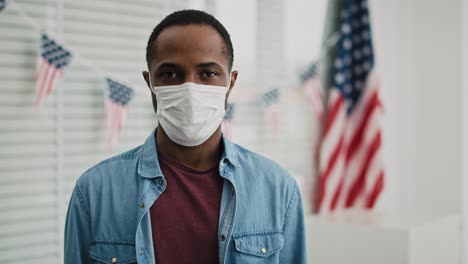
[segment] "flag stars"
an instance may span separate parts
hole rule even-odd
[[[343,66],[343,62],[340,58],[336,58],[334,64],[336,68],[341,68]]]
[[[371,55],[371,48],[369,46],[365,46],[363,49],[363,54],[367,56]]]
[[[370,72],[371,66],[371,65],[369,61],[365,61],[367,62],[364,62],[363,67],[364,70],[368,72],[369,70]]]
[[[107,78],[106,80],[108,84],[108,97],[113,101],[123,106],[126,106],[134,96],[134,92],[133,89],[127,86]]]
[[[48,61],[49,64],[53,65],[58,69],[60,69],[68,65],[72,57],[70,52],[66,50],[61,46],[59,45],[54,41],[50,39],[47,35],[43,34],[41,40],[43,42],[41,46],[42,52],[41,50],[41,55],[44,59]]]
[[[351,70],[348,69],[347,71],[346,69],[345,76],[347,80],[351,79],[352,75]]]
[[[354,35],[353,38],[353,40],[355,44],[359,44],[361,41],[361,37],[360,39],[359,35]]]
[[[263,105],[264,103],[265,107],[268,107],[279,102],[279,100],[280,92],[278,88],[274,88],[269,91],[263,94],[262,97]]]
[[[354,72],[357,76],[358,75],[362,74],[362,68],[358,65],[357,64],[354,68]]]
[[[364,15],[365,16],[362,16],[361,20],[362,24],[367,25],[369,22],[368,16]]]
[[[312,62],[314,63],[310,64],[305,71],[306,72],[301,73],[300,76],[301,81],[304,82],[312,77],[317,75],[317,62]]]
[[[372,68],[374,61],[369,24],[370,22],[367,7],[367,3],[356,2],[350,1],[346,1],[342,4],[344,9],[341,13],[340,23],[337,28],[342,35],[337,47],[336,57],[333,64],[335,73],[332,75],[333,81],[333,86],[340,91],[346,100],[348,111],[351,112],[355,106],[363,91],[366,78],[368,78],[368,74]]]
[[[367,1],[362,1],[361,4],[361,8],[363,9],[367,9],[368,3],[367,5]]]
[[[358,19],[354,19],[352,23],[353,27],[353,29],[358,29],[360,25],[360,23]]]
[[[232,103],[228,103],[226,107],[226,109],[225,114],[223,119],[226,120],[232,120],[234,116],[235,110],[235,105]]]
[[[344,62],[345,66],[347,66],[351,65],[352,61],[352,59],[350,55],[346,55],[344,58]]]
[[[342,19],[346,19],[348,16],[348,12],[346,10],[342,10],[340,14],[340,15]]]
[[[346,38],[343,42],[343,46],[346,50],[350,50],[352,47],[352,43],[350,39],[348,38]]]
[[[354,58],[357,60],[361,59],[362,55],[360,51],[361,50],[355,50],[353,54]]]
[[[347,23],[346,23],[342,25],[341,30],[343,34],[349,34],[351,31],[351,26]]]
[[[345,78],[345,77],[342,73],[339,73],[335,74],[335,82],[340,85],[344,82]]]
[[[368,40],[370,40],[370,34],[368,30],[366,30],[362,32],[362,38],[367,41]]]
[[[363,85],[362,81],[361,80],[357,80],[355,83],[355,85],[356,89],[361,90]]]
[[[344,92],[349,95],[350,93],[351,95],[352,89],[352,88],[350,84],[346,84],[344,87]]]

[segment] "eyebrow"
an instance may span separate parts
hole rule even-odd
[[[214,67],[221,67],[218,63],[214,62],[203,62],[205,63],[200,63],[196,65],[197,68]],[[166,68],[180,68],[181,66],[177,64],[173,63],[163,63],[157,67],[159,68],[157,69]]]
[[[180,68],[180,66],[176,64],[172,63],[163,63],[157,67],[157,69],[166,68]]]
[[[221,67],[218,63],[214,62],[207,62],[205,63],[201,63],[197,65],[197,68],[211,67],[213,66],[218,67],[222,68]]]

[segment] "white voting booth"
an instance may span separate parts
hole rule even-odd
[[[307,216],[306,221],[309,263],[318,264],[453,264],[460,263],[461,242],[461,225],[459,216],[451,216],[439,217],[428,215],[385,215],[377,213],[364,213],[344,213],[335,215]]]

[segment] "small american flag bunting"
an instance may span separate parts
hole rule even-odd
[[[38,109],[57,84],[63,78],[63,71],[69,64],[72,58],[71,52],[66,49],[45,33],[41,35],[40,44],[40,52],[37,63],[36,84],[36,88],[35,108]]]
[[[267,123],[270,127],[272,131],[274,136],[277,137],[278,130],[279,126],[279,104],[280,92],[278,88],[274,88],[270,90],[261,95],[261,100],[264,106],[265,112],[265,117],[267,121]]]
[[[323,116],[324,110],[324,105],[323,90],[318,72],[318,63],[314,62],[299,76],[303,84],[304,94],[310,106],[316,115],[317,119],[321,120]]]
[[[106,106],[107,122],[108,142],[110,146],[113,146],[116,142],[125,122],[128,110],[128,106],[130,102],[134,96],[134,90],[130,87],[121,83],[110,78],[106,78],[107,86],[106,96],[106,100],[105,104]]]
[[[235,104],[231,103],[228,103],[226,107],[226,109],[222,124],[222,128],[223,132],[226,136],[228,139],[232,139],[232,122],[235,112]]]

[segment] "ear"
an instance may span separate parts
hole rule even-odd
[[[238,72],[239,71],[235,70],[231,72],[231,80],[229,88],[230,91],[234,86],[237,79],[238,73]]]
[[[227,93],[225,101],[225,108],[227,105],[229,96],[236,82],[238,74],[238,71],[236,70],[234,71],[232,71],[231,75],[231,79],[229,87]]]
[[[151,91],[150,82],[149,80],[150,76],[148,71],[144,70],[143,72],[142,70],[142,74],[144,79],[146,83],[148,88],[150,88],[150,92]]]
[[[148,88],[149,88],[150,92],[152,98],[153,108],[156,114],[157,110],[157,101],[155,96],[151,88],[149,79],[150,77],[150,76],[149,72],[145,70],[146,71],[142,71],[142,74],[144,79],[146,83]]]

